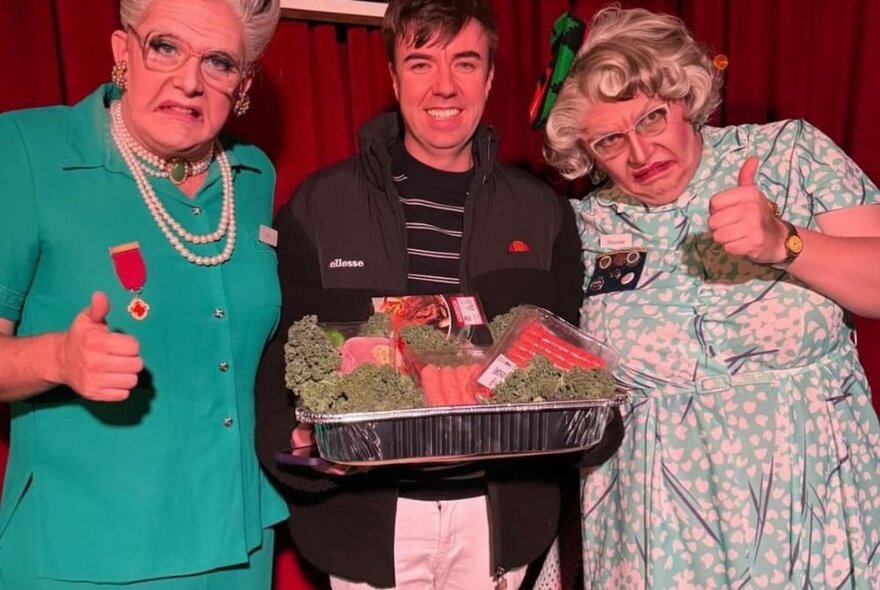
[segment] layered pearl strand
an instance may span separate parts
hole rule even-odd
[[[178,253],[190,262],[202,266],[217,266],[229,260],[234,249],[236,235],[234,205],[234,193],[231,168],[227,157],[219,142],[215,142],[205,162],[203,172],[207,167],[215,153],[220,169],[223,186],[223,196],[219,223],[216,230],[208,234],[196,235],[185,230],[165,209],[146,177],[150,170],[149,165],[161,170],[162,159],[148,152],[133,139],[126,128],[121,113],[121,105],[118,100],[110,105],[111,134],[115,143],[134,178],[144,201],[159,228]],[[222,252],[214,256],[200,256],[191,251],[183,242],[194,244],[205,244],[217,242],[226,235],[226,243]],[[140,159],[146,154],[150,158],[146,163]]]

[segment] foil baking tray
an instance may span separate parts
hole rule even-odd
[[[361,466],[414,463],[442,463],[476,459],[505,458],[516,456],[553,454],[587,449],[599,443],[616,407],[628,400],[628,394],[618,391],[614,397],[560,402],[542,402],[432,407],[406,410],[339,414],[314,413],[301,408],[296,409],[297,419],[301,422],[313,424],[316,442],[321,458],[334,463]]]

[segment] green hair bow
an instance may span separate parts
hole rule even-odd
[[[583,41],[586,29],[585,22],[565,11],[554,23],[551,38],[551,47],[552,59],[539,80],[530,108],[530,116],[531,126],[536,129],[543,127],[557,98],[562,85],[570,70]]]

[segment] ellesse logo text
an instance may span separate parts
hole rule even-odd
[[[356,268],[364,268],[365,264],[363,260],[345,260],[340,258],[336,258],[329,263],[328,268],[331,269]]]

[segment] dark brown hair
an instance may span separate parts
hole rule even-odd
[[[448,43],[473,19],[482,26],[488,37],[488,65],[492,65],[498,42],[498,29],[494,14],[487,0],[390,0],[382,23],[382,33],[388,57],[393,65],[395,58],[395,49],[397,41],[410,42],[418,49],[430,42],[437,41],[442,44]]]

